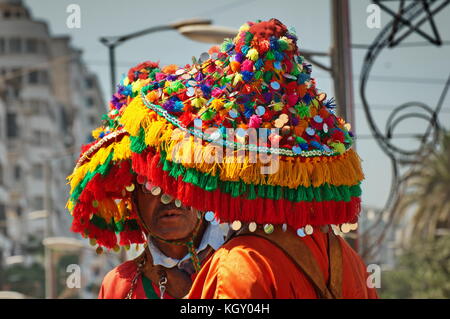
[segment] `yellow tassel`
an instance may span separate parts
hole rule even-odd
[[[137,136],[141,127],[141,123],[144,129],[149,123],[151,117],[150,110],[146,108],[142,101],[140,97],[135,97],[126,108],[122,115],[120,121],[124,126],[125,130],[132,136]]]
[[[113,157],[112,159],[113,161],[117,161],[131,158],[132,153],[131,152],[130,148],[131,144],[130,137],[126,135],[127,136],[124,136],[120,142],[114,143],[113,147],[114,151]]]

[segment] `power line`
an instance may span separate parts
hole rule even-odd
[[[407,77],[395,76],[371,75],[370,80],[377,82],[382,82],[405,83],[419,84],[424,85],[424,84],[433,85],[442,85],[446,83],[446,79],[440,78],[425,78],[421,77],[420,79]],[[108,65],[109,62],[105,60],[85,60],[88,64],[95,65]],[[131,62],[121,61],[116,64],[124,67],[128,67],[130,68],[138,63],[135,62]],[[315,78],[326,78],[332,80],[331,76],[325,73],[316,73]],[[359,74],[353,74],[354,78],[354,81],[359,81]]]

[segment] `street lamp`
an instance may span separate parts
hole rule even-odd
[[[100,42],[104,44],[108,48],[109,52],[109,57],[111,80],[111,85],[112,95],[115,91],[116,80],[115,73],[116,69],[115,52],[115,48],[123,43],[127,41],[144,35],[161,31],[172,30],[179,30],[184,27],[197,25],[198,26],[204,26],[209,25],[213,22],[211,20],[207,19],[191,18],[193,19],[187,19],[171,23],[170,24],[151,27],[143,30],[120,36],[101,37]]]
[[[58,253],[77,252],[84,248],[83,243],[79,240],[74,238],[64,237],[48,237],[43,240],[43,244],[45,248],[45,276],[46,280],[45,284],[46,288],[45,290],[47,299],[54,299],[56,296],[56,276],[54,267],[55,261],[55,257],[53,253]]]

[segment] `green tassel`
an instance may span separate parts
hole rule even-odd
[[[282,187],[280,186],[275,186],[274,199],[277,200],[281,199],[283,193],[282,191]]]
[[[322,192],[320,187],[313,187],[314,198],[316,201],[320,201],[324,200],[322,198]]]
[[[269,60],[275,60],[275,56],[273,52],[274,51],[269,50],[266,54],[266,59]]]
[[[217,189],[218,185],[218,176],[216,176],[208,175],[207,181],[205,187],[206,190],[209,191],[213,191]]]
[[[258,189],[257,194],[258,192],[258,197],[262,198],[266,198],[266,190],[265,185],[258,185]]]
[[[342,200],[346,202],[349,202],[351,199],[351,195],[349,189],[349,187],[344,186],[340,186],[339,188],[341,192],[342,196]]]
[[[313,187],[307,187],[309,188],[305,188],[305,192],[306,198],[305,200],[309,202],[313,200],[314,198],[314,194]]]
[[[275,187],[271,185],[268,185],[266,186],[267,190],[266,194],[267,198],[272,199],[276,198],[275,197]]]
[[[147,146],[145,143],[145,130],[141,127],[139,131],[139,132],[138,136],[130,136],[131,142],[131,144],[130,148],[132,152],[140,154],[141,153],[145,150]]]
[[[296,110],[298,115],[299,115],[301,119],[306,118],[310,117],[310,110],[308,106],[304,104],[300,104],[295,107]]]
[[[283,51],[284,51],[288,49],[288,44],[285,40],[279,39],[278,38],[278,42],[277,40],[280,50]]]
[[[240,184],[236,182],[234,182],[230,185],[232,185],[232,189],[231,194],[232,197],[238,197],[240,194],[240,189],[239,191],[240,185]]]
[[[114,230],[117,234],[118,233],[124,230],[124,225],[122,221],[117,221],[119,222],[115,222],[114,225]]]
[[[248,191],[247,198],[251,200],[256,199],[257,195],[255,190],[255,186],[253,184],[249,184],[248,187]]]
[[[273,76],[273,73],[270,71],[266,71],[268,72],[264,72],[263,77],[263,78],[266,83],[270,83],[271,80]]]
[[[327,184],[326,184],[322,186],[323,192],[323,199],[326,201],[330,201],[334,199],[334,193],[332,192],[331,187]]]
[[[167,160],[165,160],[163,164],[163,171],[167,171],[166,172],[171,170],[172,168],[172,164],[170,163],[173,163]]]
[[[360,197],[362,195],[362,191],[359,183],[358,185],[354,185],[350,187],[350,192],[352,197]]]
[[[108,226],[105,220],[105,219],[94,214],[90,222],[97,227],[103,230],[107,230],[108,228]]]

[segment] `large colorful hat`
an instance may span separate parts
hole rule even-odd
[[[183,67],[172,65],[160,68],[157,63],[147,62],[132,68],[123,80],[110,103],[110,111],[104,118],[104,124],[93,132],[94,142],[84,147],[74,172],[69,178],[71,191],[68,207],[74,218],[72,229],[94,239],[99,245],[110,248],[144,242],[143,229],[139,223],[131,195],[138,182],[150,190],[157,188],[180,201],[183,205],[214,213],[216,220],[222,223],[251,223],[263,225],[285,224],[297,230],[308,229],[307,234],[316,226],[355,223],[360,211],[360,184],[363,178],[359,157],[352,148],[353,138],[349,124],[336,115],[334,102],[317,89],[315,80],[311,76],[311,65],[305,62],[298,49],[296,35],[275,18],[269,21],[243,24],[234,40],[228,40]]]

